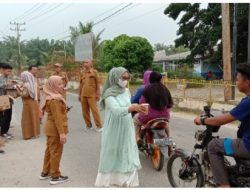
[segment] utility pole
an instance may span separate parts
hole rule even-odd
[[[21,31],[25,31],[25,28],[23,29],[20,28],[20,26],[25,25],[25,21],[24,23],[10,22],[10,25],[15,25],[15,26],[14,30],[13,28],[10,28],[11,31],[16,31],[17,33],[17,38],[18,54],[17,60],[18,66],[18,75],[20,75],[21,71],[21,56],[20,41],[20,35],[21,37],[20,33]]]
[[[222,3],[222,35],[223,53],[223,77],[224,81],[229,82],[233,81],[232,80],[232,75],[231,68],[232,70],[231,63],[231,57],[230,30],[230,7],[229,3]],[[229,85],[224,88],[224,100],[227,101],[231,99],[232,99],[232,90]]]
[[[234,3],[234,7],[233,24],[233,55],[232,72],[232,78],[233,84],[234,84],[236,77],[235,78],[236,73],[237,57],[237,3]],[[235,97],[235,88],[236,87],[232,86],[232,98],[234,101]]]

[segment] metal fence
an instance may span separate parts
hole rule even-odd
[[[171,79],[164,76],[163,81],[164,85],[169,89],[173,97],[179,99],[181,98],[205,101],[208,102],[224,102],[225,96],[225,91],[231,88],[233,95],[234,93],[234,98],[230,102],[234,104],[239,102],[245,95],[239,92],[235,84],[230,81],[216,80],[199,80],[189,79],[191,80],[183,79]],[[73,81],[79,82],[80,76],[80,69],[71,72],[67,72],[69,79]],[[138,87],[142,84],[142,80],[137,81],[136,84],[132,83],[132,82],[128,85],[132,95],[134,95]],[[103,84],[107,77],[107,73],[99,73],[100,77],[100,83]],[[47,70],[46,72],[45,77],[50,73]]]

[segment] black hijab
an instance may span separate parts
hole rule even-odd
[[[149,103],[152,108],[156,110],[163,110],[165,107],[166,105],[169,109],[170,108],[173,106],[173,102],[172,97],[169,90],[161,83],[162,76],[160,73],[153,71],[150,75],[149,82],[150,80],[150,85],[146,87],[144,91],[143,90],[143,95],[145,98],[147,103]]]

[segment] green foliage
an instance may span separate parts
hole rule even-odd
[[[221,3],[208,3],[208,6],[205,8],[200,7],[200,3],[172,3],[165,9],[164,14],[175,20],[179,19],[178,20],[179,28],[177,32],[178,37],[175,41],[175,47],[183,46],[191,50],[191,54],[189,57],[190,60],[194,60],[195,55],[200,55],[202,59],[208,60],[208,62],[218,64],[222,59],[222,44],[218,42],[218,51],[213,50],[219,40],[220,40],[222,35],[221,12]],[[245,62],[247,59],[247,48],[248,22],[248,4],[241,3],[237,3],[238,8],[237,9],[237,23],[238,21],[237,30],[237,58],[238,62]],[[233,27],[233,4],[230,4],[230,13],[231,17],[230,21],[231,31]],[[233,38],[233,32],[231,32],[231,40]]]
[[[178,68],[176,71],[168,71],[167,73],[167,77],[169,78],[176,79],[174,78],[181,79],[204,79],[201,77],[197,76],[193,74],[193,69],[191,67],[186,66]]]
[[[105,71],[109,71],[111,68],[115,67],[122,66],[128,69],[130,73],[134,73],[138,72],[141,73],[151,67],[153,59],[153,51],[152,47],[148,41],[144,38],[135,36],[136,37],[130,37],[124,34],[117,37],[112,40],[108,40],[103,43],[103,49],[102,47],[103,52],[101,56],[99,57]]]
[[[161,65],[153,64],[152,63],[151,70],[156,71],[161,73],[162,71],[163,73],[163,69]]]

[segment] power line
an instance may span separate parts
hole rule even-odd
[[[98,18],[103,15],[119,7],[125,3],[122,3],[104,12],[97,16],[93,17],[90,19],[89,20],[91,21],[97,18]]]
[[[69,8],[69,7],[73,5],[74,4],[69,4],[68,6],[64,7],[61,9],[55,12],[54,13],[54,14],[48,16],[39,21],[32,24],[32,26],[39,24],[47,18],[50,17],[50,18],[62,11]],[[32,22],[32,21],[31,20],[31,22]]]
[[[61,6],[62,6],[62,4],[58,4],[60,5],[57,5],[51,8],[46,11],[41,13],[38,15],[31,18],[26,21],[27,22],[28,22],[35,19],[48,13],[56,9]]]
[[[115,28],[125,23],[139,19],[142,17],[143,17],[157,11],[163,8],[163,7],[167,7],[165,6],[165,5],[158,8],[145,13],[135,17],[133,17],[123,22],[116,25],[114,25],[116,26],[112,28]]]
[[[133,4],[134,3],[130,3],[125,6],[116,11],[108,16],[95,23],[94,23],[93,27],[94,26],[102,22],[106,21],[106,20],[111,18],[112,17],[116,15],[120,12],[122,11]],[[57,40],[62,40],[67,38],[71,35],[66,35],[68,36],[65,36]]]
[[[109,19],[123,10],[132,5],[132,3],[130,3],[120,9],[116,11],[110,15],[106,17],[95,23],[94,22],[94,26],[98,24],[107,20],[108,19]]]
[[[13,19],[12,20],[12,21],[16,20],[20,20],[26,17],[34,12],[44,6],[44,4],[36,4],[29,9],[19,16]]]
[[[117,6],[110,8],[112,9],[109,9],[106,11],[94,17],[92,17],[91,20],[90,18],[88,22],[90,22],[94,20],[94,19],[99,17],[117,8],[121,6],[123,3],[122,4],[116,5]],[[58,36],[58,35],[62,35],[62,34],[70,32],[70,30],[66,30],[62,32],[61,32],[50,37],[51,38]]]

